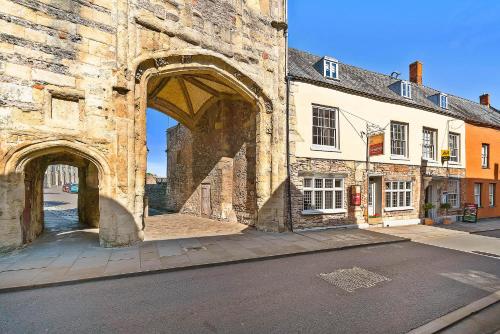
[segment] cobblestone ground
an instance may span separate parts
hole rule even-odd
[[[60,188],[54,187],[44,191],[44,219],[45,233],[55,233],[65,231],[75,230],[83,228],[78,222],[77,202],[78,194],[71,194],[62,192]]]

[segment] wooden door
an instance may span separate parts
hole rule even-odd
[[[202,216],[206,217],[210,217],[211,213],[211,199],[210,184],[202,184],[201,187],[201,212]]]
[[[32,187],[31,180],[25,179],[25,206],[23,211],[22,226],[22,233],[23,243],[27,243],[27,236],[29,228],[31,221],[32,197],[32,191],[33,191]]]

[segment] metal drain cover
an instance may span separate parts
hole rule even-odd
[[[376,273],[371,272],[362,268],[356,267],[351,268],[353,269],[340,269],[330,273],[320,273],[319,277],[327,282],[344,290],[348,292],[352,292],[360,288],[368,288],[372,287],[381,282],[386,281],[391,281],[391,279]]]

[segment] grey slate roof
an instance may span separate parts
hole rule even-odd
[[[472,122],[489,126],[500,127],[500,112],[493,107],[489,108],[478,103],[421,85],[412,84],[412,99],[403,98],[393,87],[402,79],[396,79],[388,75],[377,73],[339,62],[339,80],[325,78],[314,66],[323,57],[314,55],[304,51],[290,48],[288,53],[289,57],[289,75],[292,80],[304,81],[319,85],[323,85],[346,92],[363,95],[373,98],[414,107],[444,114]],[[443,109],[429,98],[439,93],[448,94],[448,109]]]

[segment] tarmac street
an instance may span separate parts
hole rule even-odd
[[[176,333],[404,333],[488,295],[500,288],[500,261],[494,258],[409,242],[404,242],[252,262],[72,285],[0,294],[0,322],[3,333],[49,332],[54,333],[80,332],[121,333],[153,332]]]

